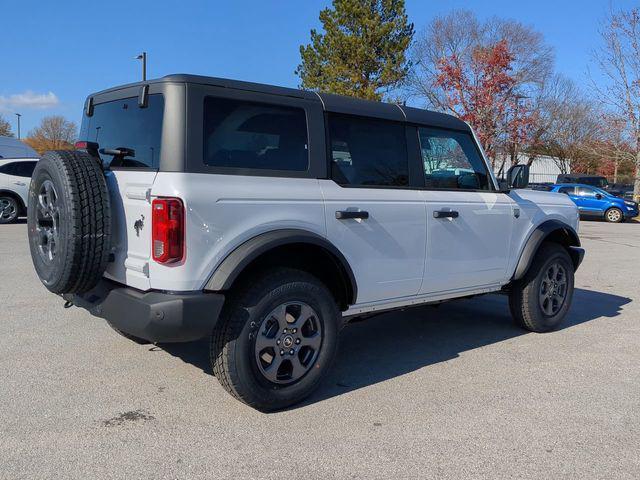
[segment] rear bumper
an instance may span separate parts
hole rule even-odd
[[[64,298],[79,307],[87,309],[92,315],[105,319],[114,327],[126,333],[153,342],[185,342],[200,339],[210,334],[216,323],[224,302],[224,294],[199,292],[191,293],[168,293],[156,291],[144,292],[103,279],[93,290],[79,295],[63,294]]]

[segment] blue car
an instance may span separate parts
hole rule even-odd
[[[615,196],[599,188],[583,184],[557,184],[552,187],[550,191],[554,192],[567,194],[577,206],[581,216],[603,218],[608,222],[617,223],[638,216],[639,212],[638,207],[638,203]]]

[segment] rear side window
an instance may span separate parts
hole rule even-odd
[[[409,185],[409,170],[405,130],[403,125],[392,122],[339,115],[330,115],[328,120],[331,149],[331,177],[337,183],[344,186],[378,186],[401,187]]]
[[[118,100],[95,105],[92,117],[84,117],[80,136],[81,140],[96,142],[99,146],[101,159],[105,165],[113,167],[134,168],[158,168],[160,155],[164,106],[164,100],[162,94],[154,94],[148,96],[148,105],[145,109],[139,107],[137,97]],[[128,148],[127,154],[120,158],[116,158],[105,150],[122,150]]]
[[[565,194],[570,195],[574,194],[574,187],[562,187],[558,189],[558,193],[562,193]]]
[[[467,133],[450,131],[433,128],[419,128],[419,138],[425,177],[426,188],[454,190],[458,189],[465,190],[490,190],[489,176],[487,169],[471,137]]]
[[[13,171],[12,175],[28,178],[30,178],[32,175],[36,165],[36,161],[27,161],[23,162],[18,162],[14,163]]]
[[[212,97],[206,97],[204,103],[204,163],[208,166],[248,169],[257,169],[291,171],[306,171],[309,165],[306,115],[304,109],[277,105]]]

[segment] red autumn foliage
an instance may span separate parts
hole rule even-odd
[[[478,47],[472,52],[470,62],[465,62],[456,55],[441,59],[437,66],[438,72],[435,85],[444,91],[448,108],[473,127],[487,155],[494,161],[499,138],[505,140],[511,145],[524,144],[528,138],[535,119],[526,103],[519,102],[520,96],[514,91],[517,84],[516,80],[511,74],[514,58],[510,51],[506,40],[502,40],[490,47]]]

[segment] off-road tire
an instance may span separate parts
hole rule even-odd
[[[20,205],[14,197],[6,195],[0,195],[0,224],[7,224],[15,222],[18,218],[20,213]]]
[[[624,220],[624,216],[623,212],[619,209],[615,207],[610,207],[605,213],[604,217],[607,222],[612,223],[620,223]]]
[[[336,354],[341,320],[341,316],[335,299],[325,285],[313,276],[303,271],[286,268],[273,268],[249,279],[228,295],[220,318],[211,338],[210,356],[214,374],[222,386],[234,397],[252,407],[262,411],[271,411],[285,408],[301,401],[314,391],[330,368]],[[314,363],[304,375],[294,383],[284,386],[268,381],[260,372],[254,353],[255,341],[262,323],[273,309],[282,304],[295,301],[304,302],[312,307],[322,323],[323,335],[321,347]]]
[[[29,244],[33,263],[40,280],[48,290],[54,293],[81,293],[92,289],[102,277],[108,262],[111,243],[111,212],[106,180],[99,162],[84,151],[49,151],[38,161],[33,173],[29,191],[27,219]],[[55,200],[50,202],[57,210],[56,254],[52,258],[42,253],[42,233],[47,210],[39,203],[43,188],[54,186]]]
[[[509,304],[511,313],[515,321],[525,329],[535,332],[546,332],[556,329],[564,319],[571,305],[574,287],[574,266],[568,253],[564,247],[556,243],[546,242],[539,248],[533,261],[524,278],[514,283],[509,294]],[[559,263],[566,272],[567,281],[566,296],[562,305],[554,315],[550,316],[545,313],[540,304],[539,297],[542,280],[548,269],[555,262]]]

